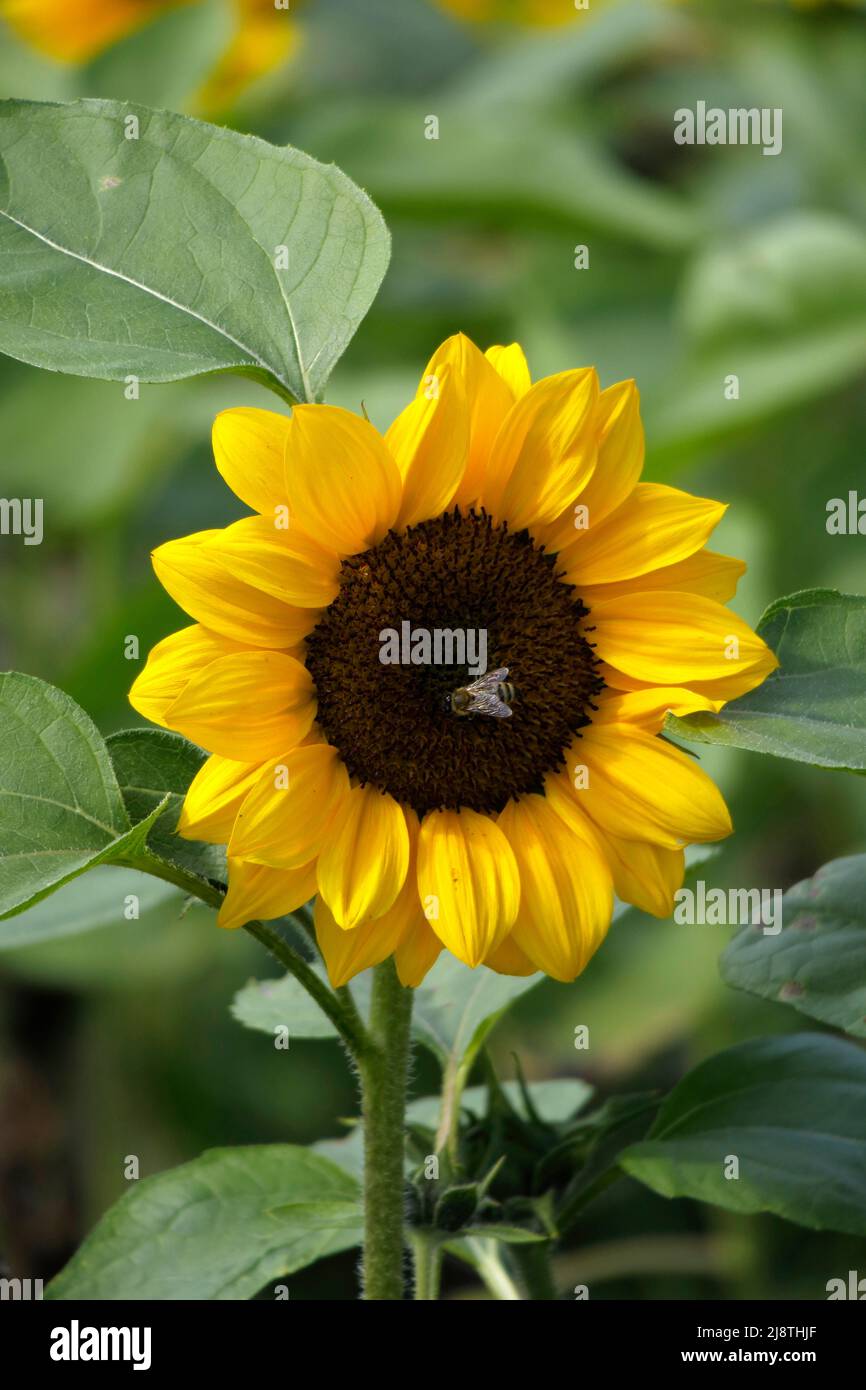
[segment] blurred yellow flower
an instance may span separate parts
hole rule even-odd
[[[658,736],[668,713],[714,709],[759,684],[778,663],[759,636],[725,608],[745,565],[705,547],[726,507],[667,486],[640,482],[644,448],[637,389],[627,380],[601,391],[594,368],[571,370],[533,383],[519,346],[482,351],[458,334],[433,353],[414,398],[382,437],[367,420],[338,407],[297,405],[290,417],[258,409],[231,409],[216,418],[213,438],[217,468],[255,515],[160,546],[153,557],[158,578],[195,623],[157,644],[129,697],[140,714],[191,739],[212,753],[188,791],[179,828],[189,838],[228,844],[229,888],[219,919],[226,928],[291,912],[315,893],[318,942],[335,986],[393,954],[404,985],[419,984],[443,946],[470,966],[571,980],[582,971],[608,932],[614,895],[665,918],[684,875],[683,846],[725,837],[732,828],[723,798],[694,760]]]
[[[583,4],[576,4],[574,0],[435,0],[438,5],[464,19],[477,22],[501,22],[540,26],[558,26],[586,16],[593,10],[602,6],[606,0],[588,0]]]
[[[162,13],[189,4],[203,3],[207,0],[0,0],[0,16],[28,43],[55,60],[81,65]],[[219,110],[230,104],[249,83],[279,66],[297,46],[297,30],[286,8],[277,8],[272,0],[232,0],[236,28],[229,44],[199,96],[199,105],[205,110]]]

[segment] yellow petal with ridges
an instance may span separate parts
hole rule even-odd
[[[522,348],[516,342],[507,346],[497,345],[489,347],[484,355],[496,372],[507,385],[514,400],[518,400],[529,391],[532,384],[528,363]]]
[[[702,547],[726,510],[726,505],[661,484],[639,483],[624,503],[603,521],[594,523],[590,512],[589,527],[558,555],[568,583],[573,583],[581,594],[584,585],[633,579],[654,569],[683,560]]]
[[[461,384],[465,395],[469,420],[469,436],[468,455],[463,474],[456,491],[452,496],[453,503],[467,509],[481,498],[487,465],[498,430],[514,402],[514,395],[510,387],[472,341],[464,334],[458,333],[445,341],[429,359],[420,383],[419,392],[429,390],[434,384],[442,364],[446,364]]]
[[[336,749],[324,743],[309,743],[293,749],[264,766],[238,812],[229,845],[229,855],[278,868],[295,869],[318,856],[331,833],[349,790],[348,775]]]
[[[613,887],[610,869],[588,827],[566,825],[543,796],[533,794],[507,804],[497,821],[507,838],[517,859],[520,876],[520,904],[513,932],[513,942],[536,966],[554,978],[569,982],[581,973],[608,931],[613,908]]]
[[[602,841],[613,876],[616,895],[623,902],[631,904],[646,913],[664,919],[672,915],[674,907],[674,894],[682,886],[685,870],[684,850],[672,850],[646,842],[625,840],[596,828]]]
[[[230,560],[219,551],[223,531],[214,530],[199,533],[163,544],[153,552],[152,559],[157,577],[170,595],[191,617],[220,635],[246,646],[285,648],[296,646],[312,630],[317,620],[317,610],[295,608],[245,582],[232,572]]]
[[[365,919],[381,917],[395,902],[406,880],[409,864],[409,835],[403,810],[392,797],[369,785],[352,789],[341,807],[340,818],[320,853],[318,867],[318,888],[338,924],[347,931],[358,927]]]
[[[286,441],[289,429],[289,417],[272,411],[255,408],[240,407],[221,412],[215,419],[212,429],[212,445],[217,468],[227,484],[240,499],[267,519],[274,520],[283,515],[288,503],[285,479],[284,460]]]
[[[595,697],[597,711],[593,717],[593,724],[616,723],[633,724],[653,734],[660,732],[668,713],[682,716],[699,710],[710,710],[715,712],[721,707],[720,703],[686,688],[678,687],[650,687],[637,691],[620,691],[608,688]]]
[[[193,677],[166,712],[167,725],[210,751],[245,762],[263,761],[299,743],[309,731],[315,714],[314,686],[309,672],[298,660],[283,653],[271,651],[245,651],[222,656]]]
[[[469,445],[469,412],[465,388],[460,376],[445,359],[433,361],[430,372],[422,380],[415,398],[401,413],[386,432],[385,441],[398,467],[403,483],[402,499],[396,525],[406,527],[439,515],[449,508],[461,483],[467,466]]]
[[[134,709],[146,719],[165,726],[165,712],[193,677],[215,660],[231,652],[250,649],[219,636],[196,623],[172,634],[158,643],[150,652],[145,666],[133,684],[128,697]]]
[[[683,591],[698,594],[724,604],[734,597],[739,580],[746,571],[746,562],[702,548],[694,554],[674,564],[663,566],[632,579],[616,583],[601,582],[595,585],[581,584],[579,593],[583,602],[591,609],[597,604],[628,594],[650,590]]]
[[[316,900],[314,917],[317,941],[325,963],[331,985],[336,989],[348,983],[355,975],[368,968],[379,964],[393,954],[398,947],[405,929],[405,924],[400,914],[392,910],[375,919],[368,919],[347,931],[338,924],[321,894]]]
[[[693,842],[717,841],[732,832],[729,812],[717,787],[692,758],[661,739],[632,725],[592,724],[573,742],[566,755],[566,770],[548,779],[545,786],[548,797],[555,801],[560,791],[566,793],[586,816],[604,830],[625,839],[647,840],[673,850]],[[588,776],[574,777],[575,769],[586,769]]]
[[[225,928],[237,928],[254,919],[267,920],[278,918],[294,911],[309,900],[315,892],[315,861],[293,870],[279,870],[231,858],[228,862],[229,880],[227,893],[218,915],[218,925]]]
[[[327,551],[296,529],[283,530],[267,517],[256,516],[243,519],[230,525],[211,539],[208,545],[224,559],[226,566],[239,580],[283,602],[302,608],[325,608],[331,603],[339,591],[338,579],[340,563],[334,551]]]
[[[498,520],[506,520],[514,530],[552,521],[579,496],[596,467],[597,442],[592,420],[598,397],[598,380],[594,369],[588,368],[542,379],[517,401],[502,425],[493,448],[483,494],[484,507]]]
[[[502,832],[490,817],[465,808],[459,812],[441,809],[427,813],[421,825],[418,848],[418,889],[425,914],[430,903],[429,924],[449,950],[467,965],[475,967],[509,932],[516,916],[520,898],[520,884],[514,852]]]
[[[484,965],[500,974],[515,977],[524,977],[536,973],[538,968],[518,945],[512,932],[499,946],[486,957]]]
[[[400,506],[402,489],[399,471],[381,436],[369,422],[337,406],[304,405],[293,407],[285,449],[286,490],[293,522],[322,545],[343,555],[356,554],[378,543],[395,523]]]
[[[592,611],[593,637],[599,658],[637,679],[662,686],[685,685],[692,687],[695,681],[726,679],[733,674],[750,672],[756,685],[779,664],[771,650],[743,620],[721,605],[701,596],[682,592],[649,591],[620,597],[595,606]]]
[[[237,813],[248,792],[257,780],[261,771],[261,763],[240,762],[214,754],[210,756],[193,779],[187,791],[176,831],[184,838],[218,844],[228,843]]]
[[[429,971],[436,962],[443,948],[442,942],[434,932],[421,911],[403,936],[395,952],[395,963],[401,984],[405,987],[417,988],[423,981]]]
[[[585,514],[590,527],[598,525],[624,502],[639,481],[645,459],[645,440],[640,414],[639,394],[634,380],[626,380],[615,384],[600,393],[593,422],[597,437],[598,457],[595,470],[579,497],[580,516],[576,518],[574,505],[570,507],[550,525],[540,529],[538,537],[551,551],[558,551],[573,542],[583,528]]]

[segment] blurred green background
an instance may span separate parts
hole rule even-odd
[[[634,376],[641,389],[648,448],[647,476],[732,503],[712,547],[749,560],[735,608],[752,623],[773,596],[818,584],[865,592],[864,537],[827,535],[826,502],[866,485],[866,101],[866,16],[860,8],[759,3],[606,4],[558,30],[466,24],[426,0],[308,0],[291,7],[300,42],[291,60],[249,87],[221,120],[339,165],[377,201],[393,231],[393,261],[380,296],[331,381],[328,400],[368,414],[383,429],[411,393],[432,347],[458,329],[485,345],[520,340],[535,376],[595,362],[604,384]],[[355,1110],[353,1088],[335,1044],[293,1042],[287,1054],[230,1020],[228,1000],[249,977],[273,972],[250,939],[217,931],[204,913],[170,919],[155,898],[142,920],[0,955],[0,1243],[12,1273],[48,1277],[125,1187],[124,1157],[136,1153],[145,1176],[218,1144],[331,1137]],[[139,722],[124,698],[139,665],[124,658],[124,637],[137,634],[142,652],[185,621],[150,573],[149,549],[168,538],[235,520],[239,507],[212,467],[208,427],[217,410],[242,403],[282,408],[260,388],[231,377],[142,389],[139,401],[126,401],[122,386],[58,377],[0,360],[0,495],[44,498],[45,540],[39,548],[0,538],[0,667],[26,670],[68,689],[106,732]],[[507,1076],[517,1053],[529,1078],[583,1074],[605,1092],[667,1086],[700,1057],[747,1037],[804,1027],[798,1014],[727,991],[715,966],[729,929],[679,926],[629,915],[573,987],[545,982],[523,999],[494,1036],[494,1053]],[[594,1298],[823,1298],[826,1281],[864,1263],[863,1242],[664,1200],[623,1179],[591,1211],[556,1274],[563,1289],[588,1281]],[[861,779],[710,749],[703,760],[727,794],[738,833],[703,873],[713,883],[783,889],[834,856],[866,848],[866,790]],[[231,23],[231,4],[207,0],[163,15],[77,69],[48,61],[0,26],[0,95],[46,99],[105,96],[190,108]],[[696,104],[784,108],[783,154],[769,159],[756,147],[678,147],[672,139],[674,110]],[[291,1298],[354,1298],[356,1261],[349,1254],[292,1277]],[[446,1295],[473,1296],[468,1270],[448,1266]],[[433,1065],[420,1056],[415,1092],[436,1089]],[[574,1051],[576,1025],[590,1025],[590,1051]],[[724,397],[729,373],[740,376],[740,400]],[[574,268],[578,245],[589,247],[589,269]],[[424,138],[429,115],[439,118],[439,140]]]

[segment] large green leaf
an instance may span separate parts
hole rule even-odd
[[[648,1138],[626,1150],[619,1162],[626,1171],[666,1197],[693,1197],[739,1213],[771,1212],[804,1226],[866,1236],[866,1054],[851,1043],[816,1033],[749,1041],[710,1058],[684,1078],[665,1101]],[[738,1159],[739,1177],[725,1177],[730,1157]]]
[[[293,1144],[214,1149],[177,1168],[137,1182],[102,1219],[72,1259],[46,1289],[46,1298],[69,1300],[235,1300],[251,1298],[272,1280],[280,1279],[328,1255],[357,1245],[362,1237],[358,1183],[328,1159]]]
[[[175,831],[184,796],[192,780],[206,760],[206,753],[179,735],[162,730],[142,728],[124,731],[108,736],[106,743],[130,818],[135,823],[150,815],[158,804],[165,803],[165,808],[148,835],[148,846],[157,856],[204,878],[226,882],[225,852],[223,847],[180,838]]]
[[[39,899],[90,865],[121,856],[139,843],[140,831],[132,828],[105,745],[88,716],[62,692],[36,678],[14,672],[0,675],[0,918]]]
[[[822,589],[799,592],[775,601],[764,614],[756,629],[780,659],[780,666],[761,686],[725,706],[717,715],[705,711],[682,718],[668,716],[667,731],[689,741],[742,748],[831,768],[866,771],[866,597]]]
[[[728,984],[766,999],[788,1003],[803,1014],[842,1029],[855,1036],[866,1037],[866,854],[832,861],[785,893],[782,904],[783,930],[777,935],[765,935],[760,927],[745,927],[728,946],[720,960],[721,974]]]
[[[287,1028],[292,1037],[307,1039],[337,1038],[338,1034],[331,1020],[325,1015],[307,992],[291,974],[281,978],[262,981],[251,981],[238,992],[231,1005],[231,1012],[234,1018],[246,1027],[273,1035],[278,1026]],[[359,989],[367,998],[370,992],[361,980]],[[358,998],[359,982],[354,982],[353,993]],[[325,974],[320,968],[318,972],[326,982]]]
[[[131,373],[146,381],[166,381],[231,368],[261,378],[291,400],[314,400],[370,304],[388,264],[389,240],[382,218],[363,193],[335,167],[321,165],[300,152],[174,114],[114,101],[85,100],[66,104],[0,102],[0,351],[47,369],[120,380]]]

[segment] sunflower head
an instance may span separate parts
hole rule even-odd
[[[316,934],[335,986],[393,954],[403,983],[417,986],[444,946],[469,966],[571,980],[582,970],[608,931],[614,895],[658,916],[670,915],[687,844],[720,839],[732,828],[721,794],[690,758],[659,736],[666,714],[715,709],[758,684],[777,663],[763,642],[725,607],[745,566],[705,547],[724,506],[641,478],[644,450],[637,387],[629,380],[601,390],[593,368],[568,371],[533,383],[518,346],[482,351],[458,334],[432,354],[414,398],[382,437],[362,416],[327,405],[300,405],[288,416],[252,409],[228,410],[213,426],[216,466],[251,514],[227,527],[168,542],[153,554],[157,575],[194,623],[156,646],[130,696],[139,713],[200,743],[212,754],[188,790],[180,833],[228,846],[229,888],[219,919],[224,927],[285,914],[315,895]]]

